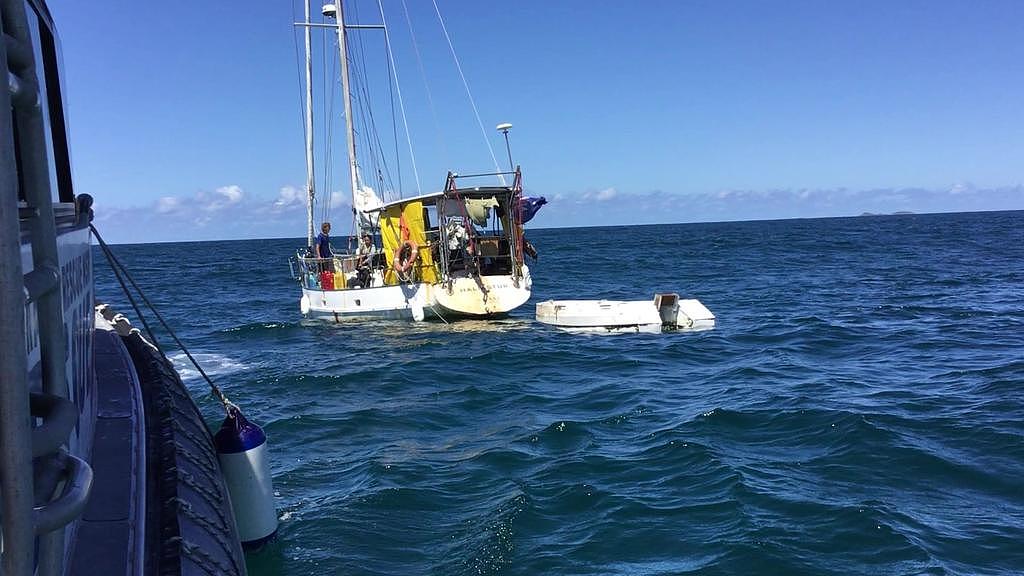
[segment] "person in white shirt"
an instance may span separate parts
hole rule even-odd
[[[371,265],[373,256],[379,253],[378,249],[374,244],[371,235],[365,232],[362,236],[361,241],[356,251],[356,255],[359,256],[357,263],[357,268]]]
[[[362,287],[370,286],[372,274],[371,268],[374,263],[374,257],[380,252],[373,242],[372,236],[368,233],[363,233],[361,240],[356,250],[357,259],[356,264],[357,275],[355,279],[355,283]]]

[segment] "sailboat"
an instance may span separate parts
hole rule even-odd
[[[523,305],[531,296],[532,279],[523,254],[536,254],[524,237],[523,225],[537,205],[523,195],[521,167],[513,166],[509,152],[509,170],[464,175],[448,171],[442,190],[383,203],[363,180],[356,152],[348,47],[349,30],[385,27],[381,25],[346,25],[342,1],[322,6],[327,24],[310,22],[310,8],[306,2],[306,128],[308,192],[307,229],[308,248],[300,249],[292,261],[292,272],[301,287],[300,310],[304,316],[338,322],[358,318],[381,318],[421,320],[500,317]],[[348,161],[356,242],[369,235],[372,249],[334,253],[325,258],[314,256],[314,189],[310,29],[334,28],[337,38]],[[505,135],[507,148],[509,123],[497,125]],[[479,185],[484,179],[498,184]]]

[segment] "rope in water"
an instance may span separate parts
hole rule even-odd
[[[427,308],[431,310],[435,315],[447,325],[450,325],[450,322],[443,317],[436,309],[434,306],[428,304]]]
[[[118,281],[136,313],[142,322],[155,347],[163,353],[150,327],[130,291],[122,278],[122,274],[136,290],[139,296],[175,342],[189,359],[210,387],[212,392],[221,402],[230,417],[232,408],[238,409],[211,379],[164,319],[118,259],[103,239],[94,225],[90,223],[90,228],[115,274]]]

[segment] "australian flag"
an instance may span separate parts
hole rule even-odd
[[[531,220],[542,206],[548,202],[545,197],[525,197],[520,200],[519,205],[521,219],[521,223],[525,224]]]

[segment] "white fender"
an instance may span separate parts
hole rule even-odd
[[[420,303],[416,302],[410,302],[410,306],[413,318],[415,321],[419,322],[424,320],[425,316],[424,308]]]
[[[278,519],[274,502],[274,495],[267,451],[266,436],[260,427],[247,421],[238,409],[232,405],[220,429],[214,437],[222,474],[229,492],[239,538],[244,549],[257,550],[276,536],[278,525]]]

